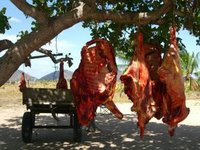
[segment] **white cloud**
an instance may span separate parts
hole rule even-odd
[[[20,23],[23,22],[19,19],[15,17],[11,17],[10,20],[12,22],[16,23]]]
[[[17,35],[12,35],[4,34],[0,34],[0,38],[1,40],[6,39],[7,39],[13,42],[14,43],[19,39],[15,36]]]
[[[78,48],[78,50],[80,46],[76,45],[78,44],[67,42],[69,41],[63,40],[57,40],[57,43],[55,39],[54,38],[51,42],[46,44],[47,45],[42,46],[42,48],[51,50],[55,52],[56,52],[57,49],[58,53],[61,52],[65,52],[66,50],[69,51],[72,49]]]

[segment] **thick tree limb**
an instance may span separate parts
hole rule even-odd
[[[0,40],[0,52],[4,50],[9,49],[13,44],[10,40],[4,39],[6,40]]]
[[[41,23],[49,21],[48,20],[48,16],[42,11],[37,9],[31,5],[29,4],[24,0],[11,0],[12,3],[19,9],[27,15],[30,16],[36,20]]]
[[[13,47],[13,44],[10,40],[4,39],[6,40],[0,40],[0,52],[4,50],[9,49],[12,45]]]
[[[124,23],[128,24],[145,25],[151,23],[155,23],[156,25],[157,21],[161,18],[161,16],[165,14],[171,9],[170,5],[173,4],[169,1],[167,1],[165,0],[163,6],[159,9],[155,11],[149,13],[145,12],[135,13],[130,13],[126,12],[122,13],[113,12],[108,10],[106,11],[96,11],[88,14],[90,19],[95,19],[96,21],[100,21],[111,20],[114,22],[120,23],[124,24]]]
[[[113,12],[108,10],[106,11],[97,11],[97,9],[93,7],[89,7],[92,5],[86,5],[85,3],[90,4],[93,2],[89,0],[83,0],[84,2],[81,2],[79,6],[68,13],[60,16],[59,18],[61,18],[67,20],[69,19],[69,15],[71,13],[75,14],[74,13],[73,11],[76,11],[75,15],[71,18],[70,19],[78,19],[82,21],[89,19],[93,19],[100,22],[103,21],[107,20],[111,20],[114,22],[120,23],[124,24],[124,23],[141,25],[145,25],[151,22],[156,24],[158,19],[163,15],[168,12],[171,8],[170,6],[173,2],[168,0],[163,0],[164,4],[161,8],[153,12],[147,13],[148,12],[132,13],[125,12],[121,13]],[[46,22],[48,17],[45,13],[35,8],[22,0],[11,0],[17,7],[28,15],[34,18],[39,22]]]

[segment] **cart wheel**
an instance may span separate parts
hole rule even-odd
[[[75,112],[74,116],[74,120],[73,133],[73,137],[75,142],[81,142],[82,138],[82,130],[81,126],[78,121],[77,115]]]
[[[33,120],[31,112],[25,112],[23,116],[22,125],[22,140],[26,143],[30,143],[32,139],[32,130],[33,124],[32,120]]]

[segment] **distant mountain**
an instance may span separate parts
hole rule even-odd
[[[30,75],[26,73],[25,72],[25,76],[26,80],[32,81],[41,80],[58,80],[59,76],[59,71],[55,71],[55,72],[50,73],[44,76],[39,79],[37,79],[37,78]],[[23,71],[19,70],[17,70],[11,77],[7,82],[16,82],[20,81],[21,77],[21,75]],[[72,78],[73,72],[66,70],[64,72],[65,79],[70,80]],[[119,69],[118,71],[117,78],[118,81],[122,73]]]
[[[7,82],[16,82],[20,81],[21,77],[23,71],[19,70],[17,70],[10,78]],[[26,80],[33,81],[37,80],[37,78],[29,75],[30,74],[25,73],[25,76]]]
[[[40,78],[39,80],[58,80],[59,76],[59,71],[55,71],[55,72],[50,73]],[[70,80],[72,78],[73,72],[66,70],[65,69],[64,74],[66,80]],[[118,71],[117,78],[118,81],[122,73],[119,69]]]
[[[59,71],[55,71],[55,72],[50,73],[40,78],[39,80],[58,80],[59,76]],[[64,74],[66,80],[70,80],[72,77],[73,72],[66,70],[65,69]]]

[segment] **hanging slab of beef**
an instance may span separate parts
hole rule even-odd
[[[18,88],[19,86],[19,89],[22,93],[23,89],[25,89],[26,88],[26,84],[25,75],[23,71],[22,73],[21,78]]]
[[[101,39],[96,39],[91,41],[90,41],[82,48],[81,55],[81,61],[78,68],[74,73],[70,81],[70,85],[73,93],[75,106],[76,106],[76,110],[78,115],[79,122],[83,125],[88,125],[90,121],[94,118],[97,107],[104,104],[117,118],[122,119],[123,117],[122,113],[121,113],[113,102],[113,98],[116,84],[117,70],[117,66],[115,60],[114,50],[108,41]],[[95,47],[91,45],[96,44]]]
[[[60,68],[59,77],[56,87],[58,89],[68,89],[67,82],[64,76],[64,63],[62,60],[60,63]]]
[[[151,80],[149,73],[148,67],[151,68],[153,73],[153,71],[157,65],[155,64],[149,64],[149,66],[147,66],[146,61],[145,63],[145,51],[148,50],[147,52],[150,52],[148,56],[146,55],[147,58],[151,55],[150,53],[154,53],[153,50],[151,52],[150,50],[151,48],[148,46],[144,47],[143,42],[143,37],[142,33],[137,33],[135,39],[135,51],[132,60],[127,69],[123,75],[121,75],[120,79],[124,85],[124,91],[133,103],[131,110],[137,112],[138,122],[137,124],[140,129],[140,137],[143,138],[144,134],[145,126],[154,115],[156,112],[156,106],[155,101],[153,98],[152,91],[153,83]],[[150,58],[151,60],[154,58]],[[154,85],[156,84],[155,82]]]
[[[164,117],[163,118],[163,122],[169,125],[168,131],[170,136],[174,136],[174,130],[178,123],[185,119],[188,116],[189,112],[189,108],[186,107],[186,99],[184,91],[184,83],[183,76],[181,72],[181,68],[179,55],[177,43],[175,34],[176,32],[175,27],[170,28],[170,46],[165,55],[161,66],[158,70],[158,74],[161,81],[166,85],[164,95],[164,100],[163,113]]]

